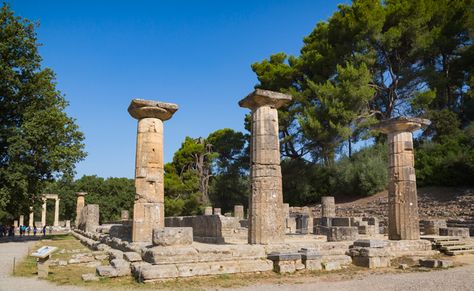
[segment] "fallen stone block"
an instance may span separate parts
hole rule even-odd
[[[96,272],[99,276],[104,277],[117,277],[117,271],[114,267],[110,266],[97,266],[96,268]]]
[[[135,262],[142,261],[142,259],[141,255],[135,252],[125,252],[124,255],[124,259],[128,261],[129,262]]]
[[[341,269],[341,266],[339,262],[333,261],[335,262],[324,262],[322,263],[324,270],[328,271],[339,270]]]
[[[118,259],[123,259],[123,252],[119,250],[115,249],[111,249],[107,251],[108,257],[109,255],[109,260]]]
[[[301,263],[301,254],[299,253],[289,253],[273,252],[273,253],[268,254],[267,259],[273,261],[273,270],[278,273],[291,273],[295,272]]]
[[[419,263],[421,267],[432,268],[437,268],[438,266],[438,260],[434,259],[421,259],[420,258]]]
[[[95,275],[97,274],[91,273],[85,273],[87,274],[82,274],[81,276],[83,281],[87,282],[90,281],[99,281],[99,278]]]
[[[168,264],[164,265],[153,265],[143,266],[141,269],[141,277],[143,281],[150,281],[169,278],[174,278],[178,277],[178,270],[175,264]]]
[[[166,246],[187,245],[191,245],[193,241],[193,227],[166,227],[161,229],[153,229],[153,244],[159,246]]]
[[[322,256],[318,250],[304,248],[299,251],[300,255],[301,253],[302,262],[306,269],[311,270],[321,270],[322,268]]]
[[[469,229],[470,228],[454,227],[447,227],[445,228],[439,228],[439,235],[442,236],[459,236],[464,238],[468,238],[470,236]]]
[[[352,258],[352,260],[354,265],[363,267],[372,268],[390,267],[391,263],[390,261],[390,257],[370,257],[356,256]]]
[[[438,267],[443,268],[447,268],[452,267],[454,266],[453,261],[449,260],[438,260]]]
[[[110,261],[111,266],[115,268],[117,272],[117,276],[125,276],[130,275],[131,271],[130,267],[130,263],[122,259],[115,259]]]

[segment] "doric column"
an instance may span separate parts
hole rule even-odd
[[[45,198],[42,198],[43,202],[42,206],[41,219],[42,226],[43,228],[46,224],[46,216],[47,198],[43,197]]]
[[[211,206],[207,206],[206,208],[205,206],[204,215],[212,215],[213,213],[213,208]]]
[[[152,242],[152,229],[159,228],[164,228],[164,179],[163,156],[163,122],[171,118],[178,109],[176,104],[158,102],[154,101],[138,99],[133,99],[129,107],[128,111],[132,117],[138,120],[137,133],[135,174],[135,184],[136,192],[134,206],[132,236],[133,242]]]
[[[76,194],[77,198],[76,203],[76,215],[75,224],[76,228],[79,227],[79,223],[80,223],[82,209],[84,208],[85,204],[85,195],[88,193],[84,192],[77,192]]]
[[[394,240],[416,240],[420,238],[417,198],[416,178],[414,164],[413,141],[412,132],[430,124],[430,120],[416,118],[402,117],[398,117],[389,120],[383,121],[372,128],[386,134],[388,138],[388,152],[389,164],[388,168],[389,176],[389,197],[388,201],[389,207],[389,239]]]
[[[327,217],[332,218],[336,217],[336,212],[335,201],[334,197],[330,196],[324,196],[322,197],[321,198],[321,206],[322,204],[321,215],[323,217]]]
[[[291,101],[291,96],[280,93],[265,90],[257,89],[239,102],[239,106],[251,109],[251,141],[250,145],[251,155],[251,194],[249,200],[249,209],[248,213],[249,229],[248,242],[251,244],[266,244],[283,241],[285,230],[283,212],[282,177],[281,178],[280,157],[278,115],[277,109]]]
[[[19,218],[19,223],[20,227],[22,225],[24,225],[24,215],[20,215]]]
[[[32,227],[33,227],[34,223],[34,214],[33,207],[30,206],[29,209],[30,213],[29,211],[29,226]]]
[[[59,205],[60,199],[58,198],[56,199],[55,200],[55,206],[54,221],[53,226],[59,226]]]

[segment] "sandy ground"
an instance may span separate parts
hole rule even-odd
[[[446,270],[435,271],[391,274],[368,274],[347,280],[333,281],[328,281],[324,277],[320,278],[316,278],[306,277],[303,283],[289,285],[272,283],[263,283],[256,285],[239,288],[226,289],[216,288],[209,288],[208,290],[294,290],[302,291],[307,290],[415,290],[474,290],[474,255],[464,256],[456,257],[457,261],[467,265]],[[47,291],[64,290],[89,290],[85,288],[70,286],[57,286],[50,282],[34,278],[16,277],[11,276],[13,261],[14,257],[17,262],[26,256],[29,248],[33,246],[35,242],[11,242],[9,243],[0,243],[0,290],[24,290],[39,291],[43,290]]]

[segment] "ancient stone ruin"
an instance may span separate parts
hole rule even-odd
[[[163,121],[170,119],[178,107],[174,104],[136,99],[130,104],[129,113],[138,120],[135,181],[136,191],[133,218],[129,219],[128,212],[122,211],[121,220],[99,225],[99,210],[97,205],[84,205],[83,195],[78,195],[78,227],[73,234],[86,245],[109,256],[110,265],[97,266],[97,275],[105,277],[116,277],[131,274],[139,281],[148,282],[172,278],[224,274],[271,271],[289,273],[305,269],[327,271],[338,270],[351,264],[371,268],[386,267],[392,264],[393,259],[405,256],[415,256],[427,258],[443,252],[454,255],[469,250],[469,228],[463,228],[459,223],[452,227],[445,221],[418,220],[416,181],[414,166],[412,131],[429,124],[427,120],[400,117],[380,123],[374,127],[388,135],[390,164],[390,185],[388,211],[380,215],[341,216],[333,196],[322,197],[321,205],[298,207],[283,203],[278,130],[278,116],[277,109],[291,101],[291,96],[280,93],[257,89],[239,102],[240,106],[251,109],[251,195],[247,212],[242,205],[234,205],[233,213],[227,212],[223,216],[221,207],[206,206],[203,215],[176,217],[165,217],[164,209],[163,166]],[[423,264],[448,266],[449,262],[437,260],[424,260]],[[85,274],[88,280],[96,278],[94,274]],[[420,238],[420,225],[424,235]]]

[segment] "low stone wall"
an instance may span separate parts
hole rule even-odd
[[[200,215],[196,216],[172,217],[165,217],[165,227],[192,227],[194,240],[199,242],[220,244],[236,240],[247,240],[248,229],[241,226],[239,218],[233,217],[227,217],[220,215]]]

